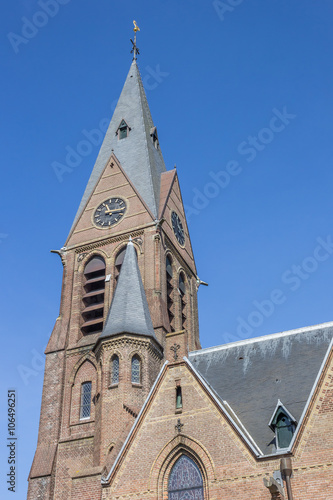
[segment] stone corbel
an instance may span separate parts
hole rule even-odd
[[[272,477],[267,478],[263,478],[264,485],[268,488],[271,494],[271,496],[272,500],[285,500],[285,497],[283,489],[279,483]]]

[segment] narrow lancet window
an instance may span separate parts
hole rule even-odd
[[[115,354],[112,358],[111,365],[111,385],[115,385],[119,383],[119,357],[116,355]]]
[[[91,393],[92,383],[90,382],[84,382],[81,386],[81,391],[80,412],[80,418],[81,420],[90,418],[91,404]]]
[[[171,255],[167,255],[166,260],[166,271],[167,293],[167,308],[169,321],[170,325],[170,330],[175,332],[174,325],[173,301],[173,277],[172,260],[170,256]]]
[[[184,273],[180,273],[179,278],[179,288],[178,288],[180,296],[180,311],[181,319],[180,317],[181,328],[183,331],[186,327],[186,294],[185,281],[185,277]]]
[[[141,383],[141,361],[139,357],[139,356],[136,355],[132,357],[131,366],[131,379],[132,383],[139,384]]]
[[[181,386],[177,386],[176,389],[176,409],[181,409],[183,407],[182,396],[182,390]]]

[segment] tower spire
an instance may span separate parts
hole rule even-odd
[[[132,43],[133,47],[131,51],[132,54],[133,52],[133,61],[136,61],[137,59],[137,55],[139,55],[139,50],[137,46],[137,31],[140,31],[140,29],[137,25],[136,21],[134,19],[133,21],[134,29],[133,27],[134,35],[134,41],[131,39],[130,39]]]

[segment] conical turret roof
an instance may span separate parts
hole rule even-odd
[[[156,339],[150,314],[148,304],[143,285],[139,268],[135,249],[133,243],[130,241],[127,246],[117,285],[103,331],[99,337],[102,338],[113,336],[122,333],[127,333],[147,336]]]
[[[162,154],[159,147],[154,144],[154,124],[152,119],[139,70],[135,60],[132,63],[121,94],[100,150],[77,213],[73,223],[74,227],[84,208],[112,152],[116,155],[122,167],[138,192],[155,218],[158,216],[160,184],[160,177],[162,172],[166,171]],[[119,139],[118,129],[123,119],[130,129],[127,138]]]

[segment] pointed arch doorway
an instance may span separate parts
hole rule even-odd
[[[204,500],[203,477],[196,463],[186,455],[181,455],[173,466],[169,476],[168,487],[168,500]]]

